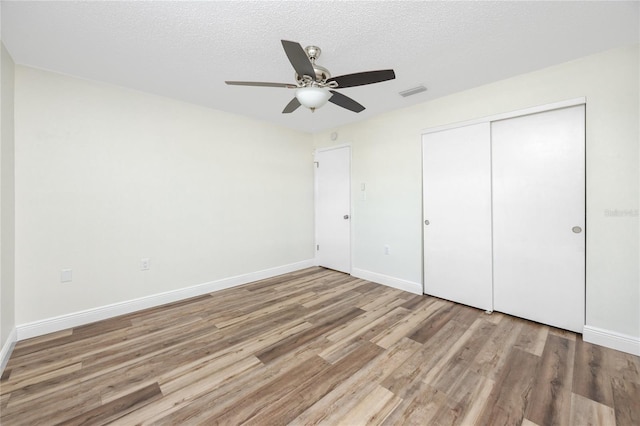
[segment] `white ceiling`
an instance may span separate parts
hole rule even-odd
[[[61,2],[6,1],[1,2],[2,40],[17,63],[167,96],[225,111],[241,114],[306,132],[320,131],[487,83],[616,47],[638,43],[640,39],[640,2],[523,2],[289,1]],[[359,115],[329,103],[314,113],[302,107],[291,114],[280,114],[293,95],[292,89],[226,86],[224,80],[242,80],[293,83],[294,74],[280,43],[281,39],[297,41],[304,46],[314,44],[323,49],[318,63],[328,68],[334,76],[377,69],[394,68],[397,78],[393,81],[341,90],[368,108]],[[429,91],[407,98],[401,97],[398,92],[423,84]]]

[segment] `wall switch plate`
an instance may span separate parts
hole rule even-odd
[[[61,283],[71,282],[72,280],[72,269],[62,269],[60,279]]]
[[[140,262],[140,269],[141,271],[145,271],[150,269],[150,259],[148,258],[142,258]]]
[[[384,245],[384,254],[386,255],[390,255],[390,246],[388,245]]]

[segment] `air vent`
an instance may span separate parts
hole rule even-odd
[[[424,92],[428,89],[427,88],[423,86],[419,86],[400,92],[399,93],[401,96],[406,97],[417,94],[418,93]]]

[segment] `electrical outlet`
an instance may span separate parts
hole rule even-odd
[[[62,269],[61,272],[61,283],[71,282],[72,280],[72,269]]]
[[[140,262],[140,269],[141,271],[145,271],[150,269],[150,259],[148,258],[142,258]]]

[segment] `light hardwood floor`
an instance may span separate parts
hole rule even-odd
[[[418,296],[320,268],[312,268],[176,303],[24,341],[18,342],[0,381],[1,425],[157,424],[348,425],[368,424],[467,425],[640,425],[640,358],[583,342],[580,335],[497,313],[488,315],[479,310],[428,296]]]

